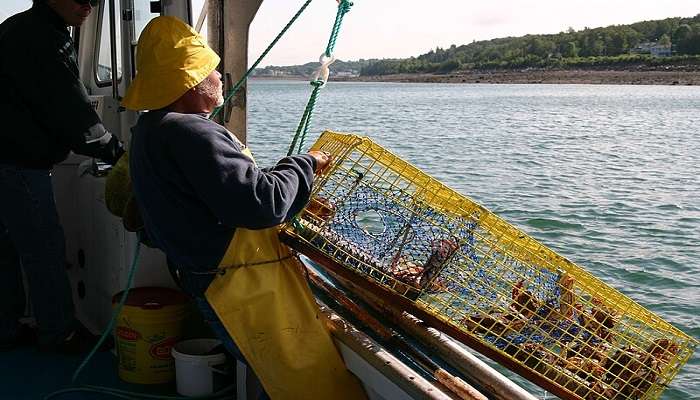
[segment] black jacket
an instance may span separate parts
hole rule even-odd
[[[44,3],[37,3],[30,9],[9,18],[0,25],[0,163],[16,165],[31,168],[50,168],[55,164],[65,160],[71,150],[77,153],[100,158],[112,163],[121,153],[121,146],[115,137],[106,144],[99,144],[98,138],[106,139],[108,134],[90,103],[85,87],[80,80],[76,53],[65,22]]]

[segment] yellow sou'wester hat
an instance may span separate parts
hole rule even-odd
[[[122,107],[133,110],[153,110],[165,107],[173,103],[190,89],[204,80],[219,64],[220,58],[206,43],[203,37],[191,27],[177,18],[170,16],[160,16],[150,21],[141,33],[137,46],[136,63],[137,73],[122,101]]]

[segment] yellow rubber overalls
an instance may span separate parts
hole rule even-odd
[[[326,399],[343,400],[366,399],[365,392],[357,379],[348,372],[324,324],[313,296],[302,274],[303,267],[286,246],[281,244],[278,237],[279,227],[260,230],[237,229],[219,266],[226,271],[223,275],[219,274],[207,289],[205,296],[261,382],[268,395],[274,400]],[[252,159],[252,155],[247,148],[243,151]]]

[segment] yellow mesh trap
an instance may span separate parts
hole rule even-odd
[[[380,294],[436,324],[447,333],[560,397],[575,399],[656,399],[691,356],[699,343],[643,307],[468,198],[456,192],[364,137],[324,132],[312,148],[333,153],[335,160],[333,166],[316,185],[312,202],[296,220],[285,227],[285,234],[300,250],[318,261],[329,261],[352,273],[353,277],[381,289]]]

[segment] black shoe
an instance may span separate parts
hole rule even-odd
[[[40,345],[39,348],[40,351],[57,353],[67,355],[73,355],[86,354],[92,350],[100,339],[100,336],[93,335],[90,331],[81,324],[79,324],[77,328],[66,337],[65,339],[58,343],[46,345]],[[113,344],[113,341],[110,335],[98,349],[98,351],[106,351],[112,348]]]
[[[17,334],[13,339],[6,341],[0,342],[0,352],[9,351],[24,347],[28,347],[36,345],[37,341],[37,335],[36,330],[32,327],[26,324],[20,324],[17,329]]]

